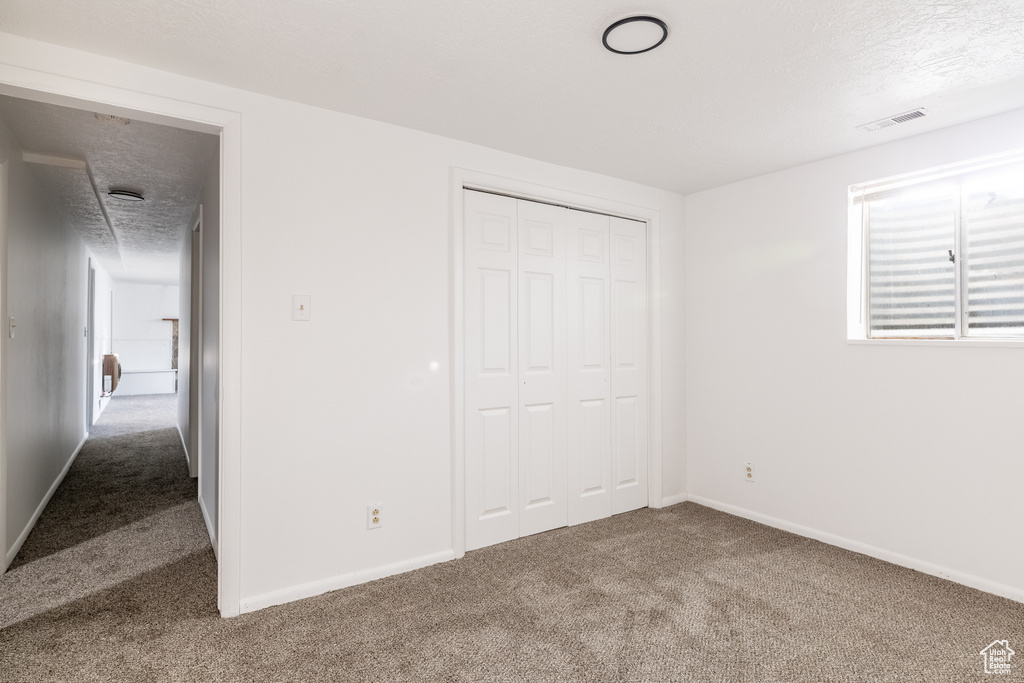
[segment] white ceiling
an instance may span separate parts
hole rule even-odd
[[[183,237],[195,208],[211,156],[218,151],[218,136],[133,120],[128,123],[100,119],[92,112],[0,95],[0,122],[6,125],[25,153],[27,164],[46,192],[110,275],[117,280],[170,283],[179,281],[178,267]],[[143,194],[145,202],[127,202],[111,198],[107,194],[110,189],[129,189]]]
[[[1024,106],[1024,2],[1013,0],[563,0],[378,0],[370,3],[339,0],[91,0],[4,0],[0,5],[2,30],[187,75],[347,112],[685,193]],[[670,24],[669,40],[652,53],[618,56],[601,48],[601,32],[613,20],[640,12],[654,14]],[[855,126],[917,107],[927,107],[934,115],[871,134]]]

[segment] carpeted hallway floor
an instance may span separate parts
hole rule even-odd
[[[176,423],[176,395],[114,397],[95,426],[81,452],[0,583],[0,644],[6,644],[7,626],[40,615],[43,611],[67,607],[149,572],[192,557],[204,567],[205,595],[207,602],[215,604],[215,562],[196,498],[196,481],[189,478]],[[0,667],[0,681],[7,672]]]
[[[715,681],[728,682],[917,681],[930,683],[986,680],[979,651],[996,638],[1024,653],[1023,605],[688,503],[660,510],[644,510],[475,551],[460,560],[228,620],[219,619],[215,609],[216,568],[174,428],[164,422],[155,396],[113,403],[9,573],[0,579],[0,681]],[[113,419],[132,402],[144,408],[130,423]],[[999,680],[1024,680],[1024,654],[1011,673]]]

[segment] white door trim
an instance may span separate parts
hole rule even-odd
[[[8,549],[6,533],[7,521],[7,430],[6,418],[7,414],[6,365],[8,325],[7,288],[7,233],[8,179],[9,159],[0,157],[0,315],[3,336],[0,340],[0,575],[4,574],[8,568],[7,553]]]
[[[91,257],[87,259],[87,279],[86,328],[85,332],[86,336],[87,357],[86,366],[86,413],[85,428],[86,436],[90,432],[95,419],[94,410],[97,403],[95,393],[95,372],[96,368],[94,328],[95,320],[95,285],[96,271],[93,259]]]
[[[660,297],[655,295],[660,279],[660,212],[649,208],[462,168],[453,167],[451,175],[451,292],[450,307],[451,331],[450,359],[452,390],[452,545],[456,557],[463,557],[466,551],[465,406],[464,340],[465,324],[463,308],[464,296],[464,230],[463,189],[473,189],[509,195],[517,198],[562,205],[570,208],[594,211],[645,222],[648,230],[648,288],[649,402],[650,409],[649,434],[648,497],[650,508],[660,508],[663,504],[662,485],[661,316]]]
[[[189,365],[189,394],[188,403],[189,425],[189,443],[185,446],[190,452],[189,462],[190,476],[198,479],[200,470],[202,435],[202,411],[200,405],[202,390],[202,248],[203,207],[201,203],[198,207],[198,214],[189,231],[189,239],[191,244],[190,259],[190,276]],[[201,495],[197,490],[197,499],[201,500]],[[209,525],[209,518],[204,513],[204,517]],[[196,344],[192,344],[193,337],[198,340]]]
[[[220,353],[219,449],[218,582],[218,604],[221,615],[226,617],[238,615],[240,606],[241,428],[241,346],[242,324],[241,221],[241,115],[237,112],[29,69],[0,62],[0,93],[48,103],[126,115],[136,119],[220,135],[221,184]]]

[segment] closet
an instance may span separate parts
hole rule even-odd
[[[646,506],[648,453],[647,225],[642,222],[464,189],[464,257],[466,514],[466,548],[470,550],[567,525],[590,521]]]

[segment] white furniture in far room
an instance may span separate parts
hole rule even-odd
[[[154,369],[152,370],[143,370],[123,371],[115,396],[176,393],[177,370],[171,369]]]

